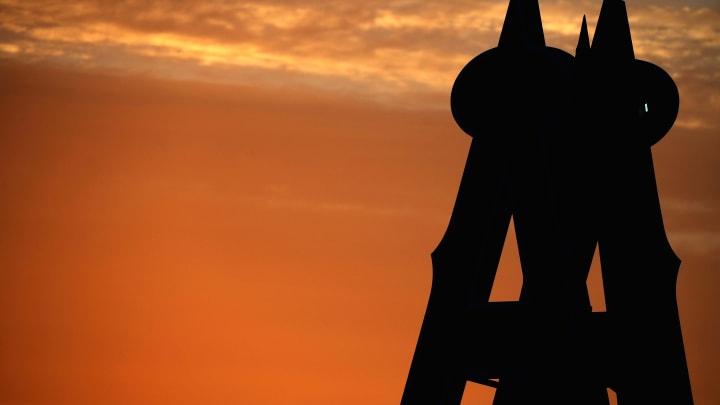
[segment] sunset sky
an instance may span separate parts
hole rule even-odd
[[[431,287],[430,255],[447,227],[470,142],[451,117],[448,96],[457,73],[475,55],[497,45],[507,0],[259,1],[104,1],[0,0],[0,405],[246,404],[250,405],[399,404]],[[720,35],[720,0],[627,0],[636,57],[661,66],[673,77],[680,91],[680,115],[668,135],[652,148],[667,237],[682,262],[676,290],[695,405],[720,404]],[[584,13],[592,36],[602,0],[539,0],[547,45],[573,53]],[[516,299],[519,291],[519,264],[511,237],[501,263],[493,299]],[[589,279],[594,308],[604,308],[597,267]],[[486,394],[471,386],[464,404],[481,403]]]

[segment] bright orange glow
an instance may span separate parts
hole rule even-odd
[[[131,2],[111,13],[92,0],[69,3],[0,1],[0,183],[0,405],[101,404],[399,404],[430,290],[430,254],[441,238],[450,217],[470,141],[453,122],[447,102],[451,84],[460,68],[476,53],[495,45],[506,4],[436,2],[416,7],[368,7],[328,1],[320,7],[237,5],[177,1],[173,10]],[[713,30],[718,13],[708,8],[678,9],[646,6],[637,3],[636,52],[674,73],[682,96],[679,123],[653,150],[668,239],[682,262],[678,283],[678,300],[696,405],[709,405],[720,402],[719,294],[720,202],[717,124],[720,108]],[[572,25],[581,21],[580,6],[541,2],[549,44],[573,51]],[[510,259],[507,283],[496,294],[508,298],[517,282],[517,262]],[[600,2],[583,9],[591,17]],[[487,391],[470,394],[487,399]]]

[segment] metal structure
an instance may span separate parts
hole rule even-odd
[[[546,45],[537,0],[510,0],[498,46],[476,56],[460,72],[452,89],[451,108],[458,125],[473,138],[451,219],[444,237],[431,256],[433,267],[432,290],[400,405],[459,405],[467,380],[495,387],[494,405],[544,404],[608,405],[608,387],[616,392],[619,405],[667,403],[689,405],[693,403],[675,294],[679,262],[665,236],[650,147],[668,133],[678,113],[679,95],[673,79],[658,66],[635,58],[624,1],[604,0],[591,46],[584,17],[575,56]],[[517,302],[488,302],[511,217],[515,225],[524,285]],[[599,250],[607,312],[591,312],[586,281],[596,246]]]

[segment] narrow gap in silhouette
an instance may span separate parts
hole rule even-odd
[[[612,405],[618,405],[617,398],[615,391],[609,388],[607,388],[608,395],[609,399],[609,404]]]
[[[468,381],[466,384],[462,399],[460,405],[471,405],[492,404],[496,389],[493,387]]]
[[[593,312],[605,312],[606,310],[604,289],[602,279],[602,274],[599,256],[599,250],[596,245],[589,273],[586,282],[590,299],[590,303]]]
[[[515,301],[519,300],[523,280],[518,248],[513,219],[511,218],[508,229],[494,282],[491,291],[489,301],[493,302],[506,301]]]

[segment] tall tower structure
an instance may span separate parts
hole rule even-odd
[[[615,390],[620,405],[663,403],[671,397],[674,404],[691,405],[692,399],[675,294],[676,281],[680,262],[667,241],[663,225],[650,148],[669,131],[678,113],[679,95],[672,78],[658,66],[635,58],[624,1],[604,0],[591,45],[584,17],[575,56],[546,45],[537,0],[510,0],[498,46],[476,56],[460,72],[451,91],[452,114],[460,127],[473,138],[453,212],[446,233],[431,256],[433,268],[432,288],[401,404],[460,404],[467,380],[495,387],[494,405],[514,405],[535,403],[608,405],[607,388]],[[515,226],[524,282],[518,302],[488,302],[511,217]],[[591,312],[586,282],[595,249],[599,249],[607,312]]]

